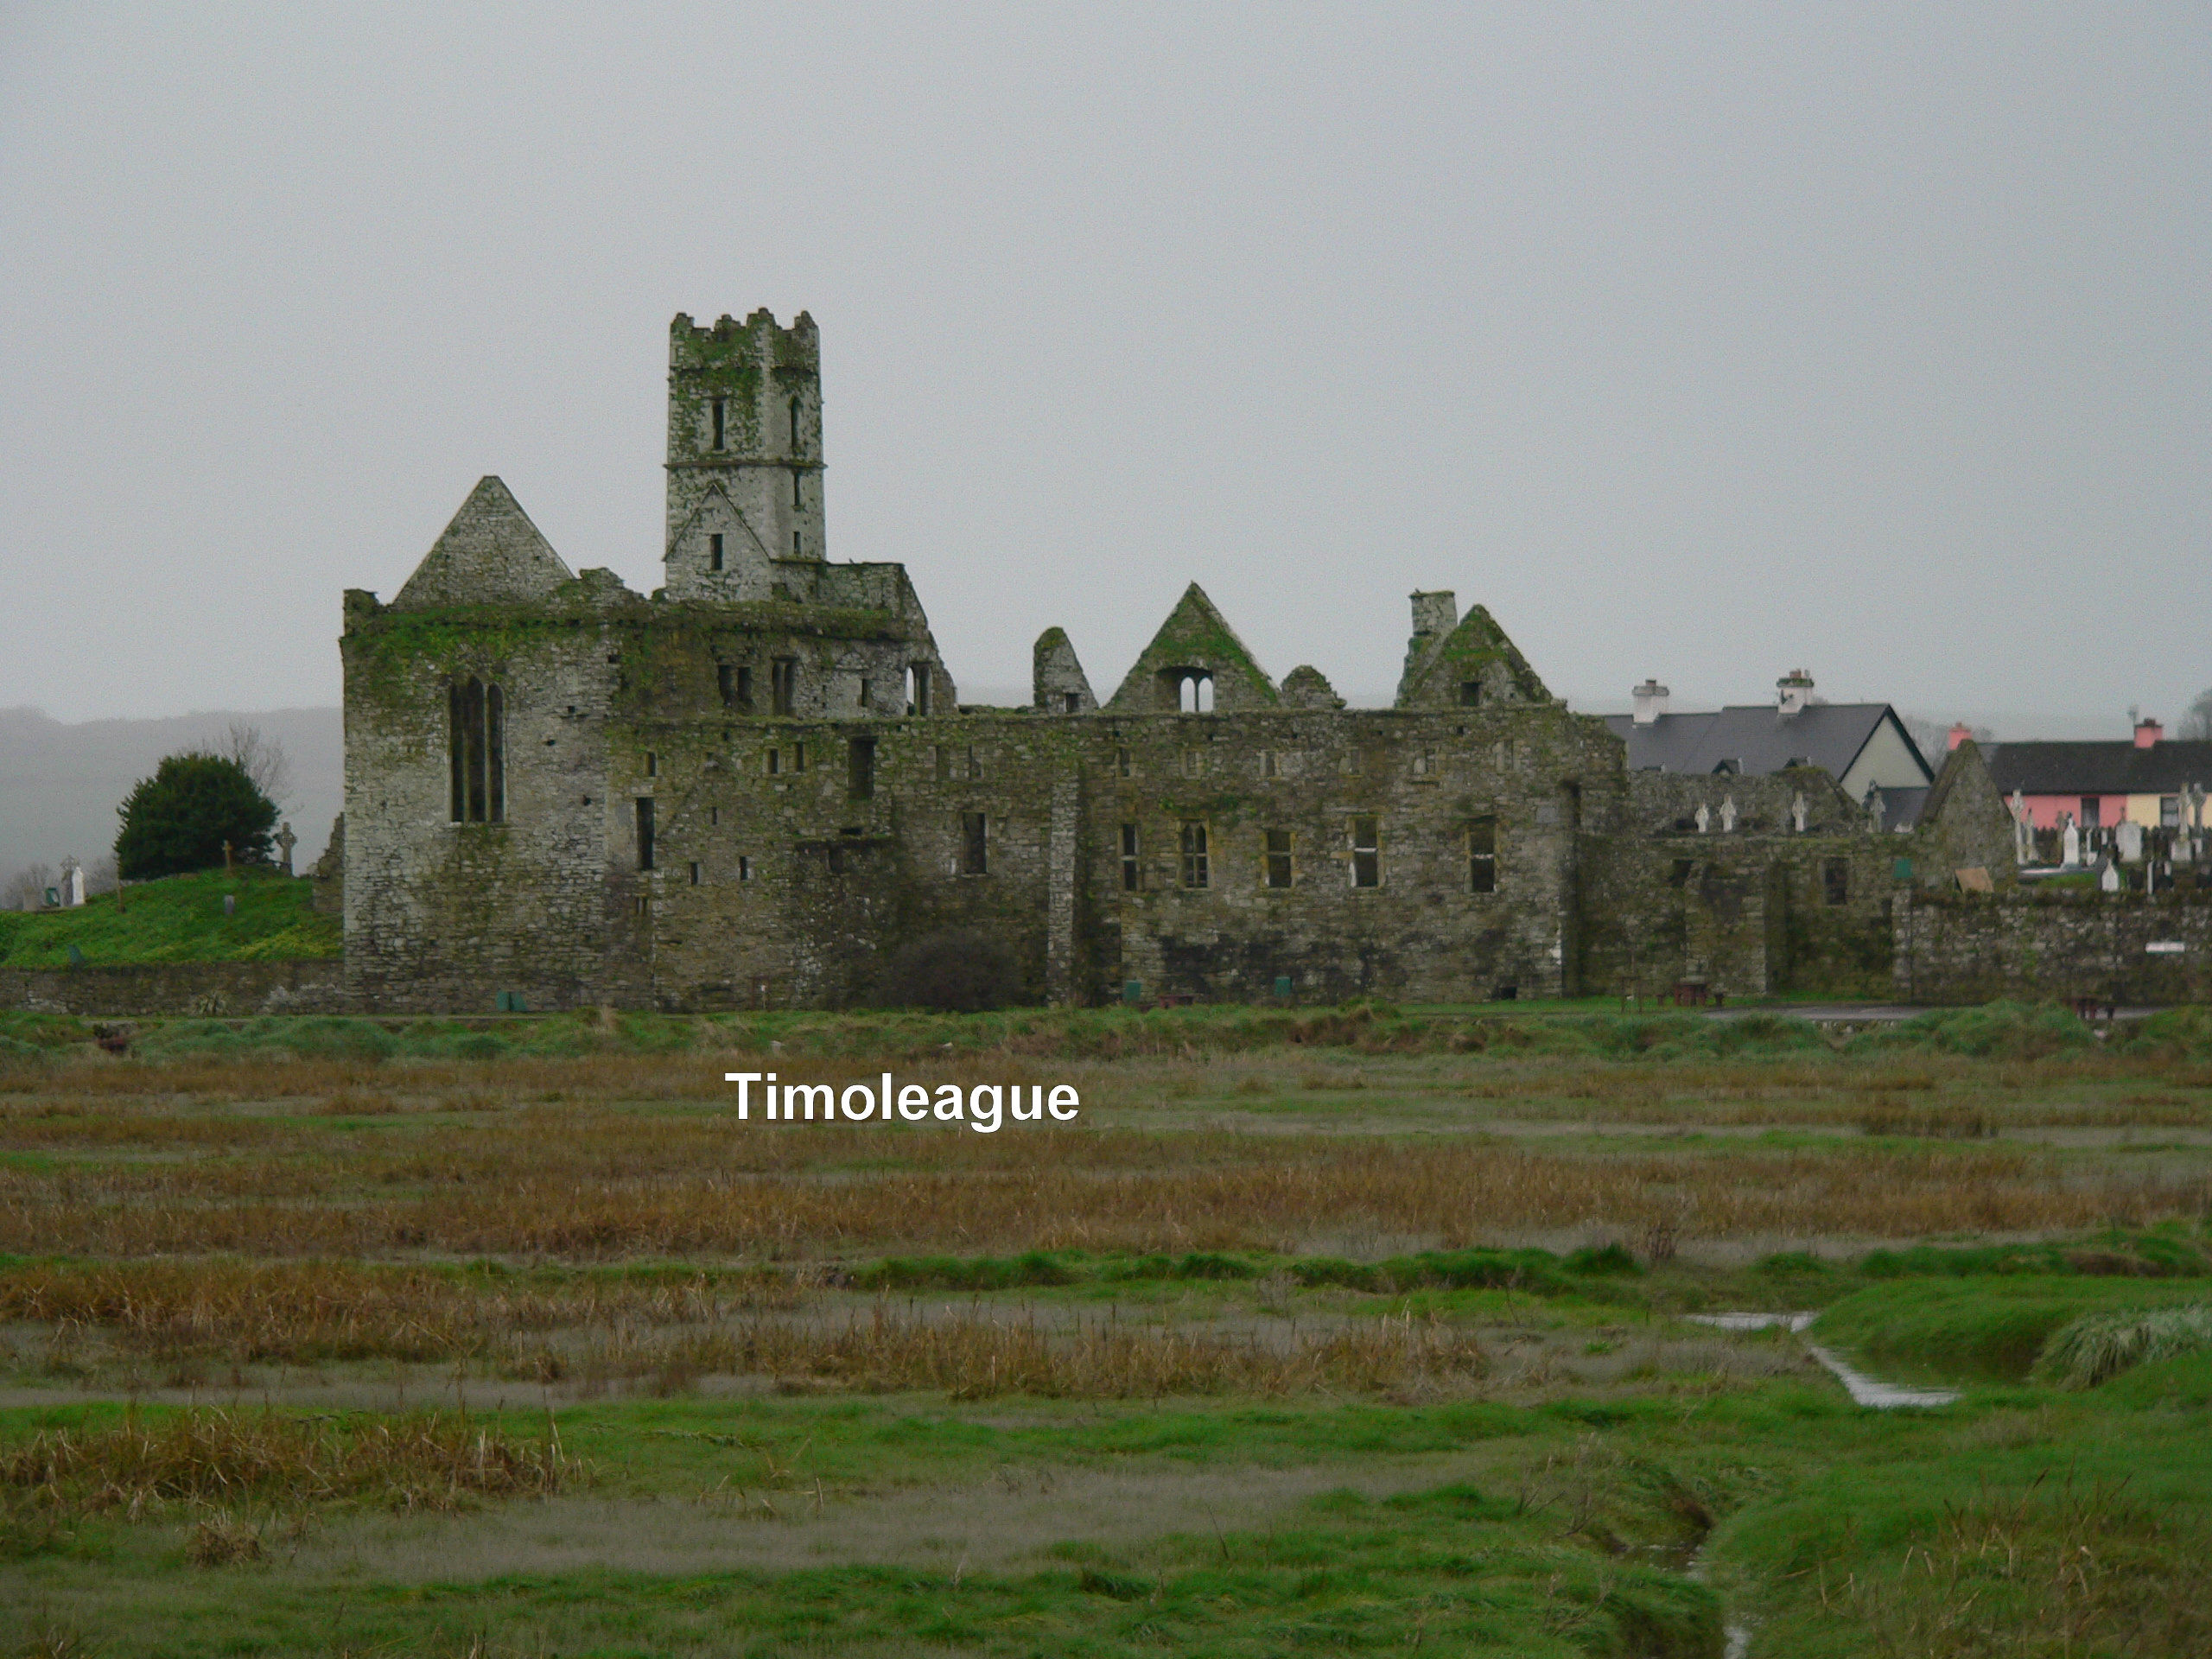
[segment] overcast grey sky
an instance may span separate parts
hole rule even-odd
[[[1824,693],[1924,711],[2175,715],[2212,677],[2211,8],[2187,5],[1135,7],[577,9],[518,6],[0,6],[0,696],[70,719],[336,701],[340,589],[395,591],[482,473],[500,474],[572,567],[609,564],[641,591],[658,583],[665,331],[671,314],[810,310],[823,329],[830,556],[906,562],[962,683],[1026,686],[1031,639],[1061,623],[1105,693],[1192,579],[1199,580],[1275,676],[1310,660],[1347,692],[1394,684],[1414,586],[1487,604],[1554,690],[1591,709],[1657,673],[1683,706],[1765,698],[1783,669],[1809,667]]]

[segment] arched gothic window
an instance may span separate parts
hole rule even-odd
[[[505,821],[504,775],[504,698],[499,687],[473,677],[449,686],[450,818],[454,823],[497,823]]]

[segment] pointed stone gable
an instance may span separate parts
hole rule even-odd
[[[482,479],[392,601],[394,607],[423,608],[459,605],[542,601],[574,576],[531,520],[500,479],[488,475]]]
[[[1213,710],[1224,713],[1281,707],[1281,699],[1275,687],[1198,584],[1192,582],[1130,671],[1108,706],[1116,711],[1128,713],[1177,712],[1183,682],[1194,676],[1211,679]]]
[[[1474,705],[1547,703],[1553,700],[1539,677],[1484,607],[1477,605],[1448,632],[1422,645],[1418,634],[1402,676],[1395,704],[1398,709],[1439,709]]]
[[[1040,635],[1033,647],[1033,705],[1039,712],[1052,714],[1092,713],[1098,704],[1066,632],[1055,626]]]

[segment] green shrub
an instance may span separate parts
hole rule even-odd
[[[237,760],[208,753],[188,752],[163,758],[152,778],[140,780],[118,810],[123,823],[114,847],[119,876],[127,880],[186,873],[224,866],[227,843],[232,859],[240,863],[266,863],[278,810]]]

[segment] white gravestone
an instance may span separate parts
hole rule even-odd
[[[1724,798],[1720,811],[1720,821],[1722,834],[1734,834],[1737,820],[1737,810],[1732,795]]]

